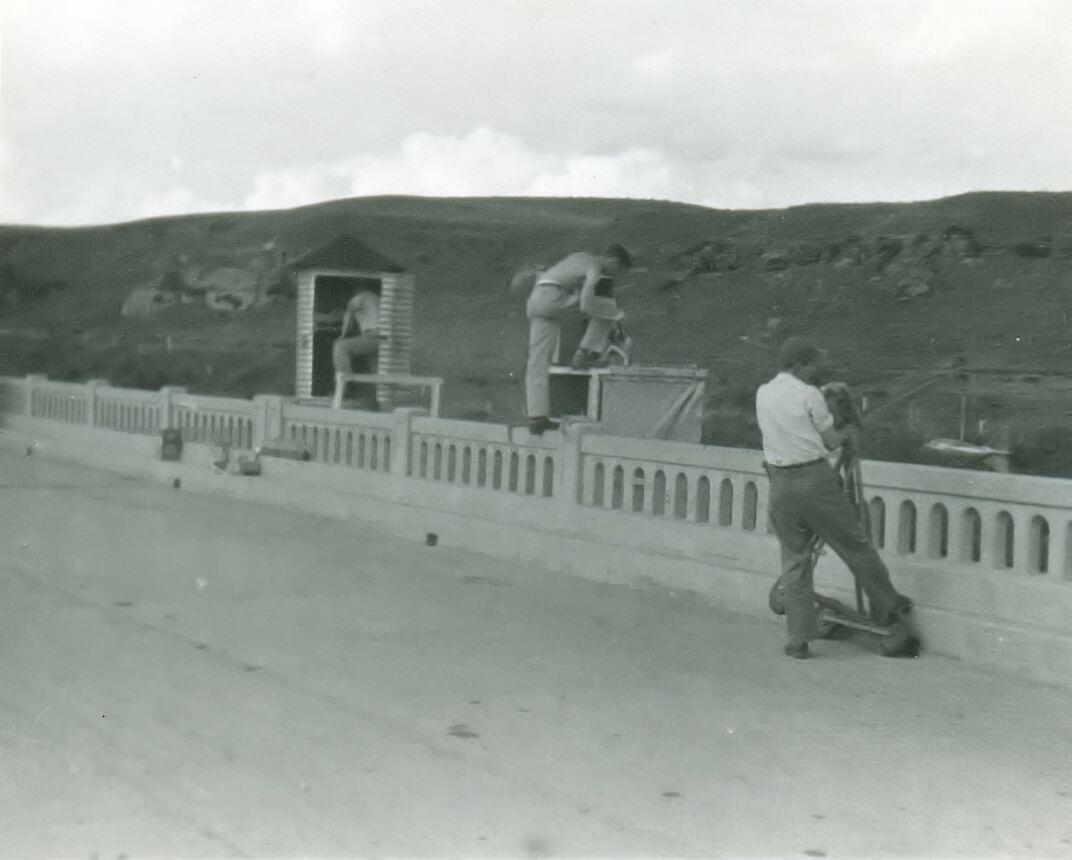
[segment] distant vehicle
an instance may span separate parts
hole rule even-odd
[[[1010,452],[955,439],[938,438],[926,442],[925,449],[937,455],[949,465],[981,469],[998,472],[1010,472]]]

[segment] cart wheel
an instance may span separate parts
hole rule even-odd
[[[781,616],[786,614],[786,609],[784,597],[784,590],[780,577],[774,584],[769,592],[768,605],[772,613]]]
[[[881,654],[890,657],[916,657],[919,652],[919,641],[912,631],[908,624],[902,621],[897,621],[891,627],[889,633],[879,641],[878,646]]]

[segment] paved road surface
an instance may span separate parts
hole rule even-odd
[[[371,529],[4,454],[0,466],[0,857],[216,857],[679,856],[1072,855],[1072,693],[993,676],[938,657],[891,662],[845,643],[823,643],[819,658],[797,663],[780,655],[782,630],[776,622],[735,616],[689,594],[606,586],[463,552],[385,536]]]

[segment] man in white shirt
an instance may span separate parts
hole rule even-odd
[[[817,638],[818,613],[814,602],[810,560],[813,539],[818,535],[842,558],[868,597],[873,618],[882,625],[898,624],[912,603],[894,589],[884,563],[872,545],[856,511],[839,484],[827,454],[842,445],[856,446],[852,428],[838,428],[817,385],[822,372],[822,354],[815,345],[802,337],[790,337],[779,350],[780,374],[757,390],[756,409],[770,481],[770,517],[781,546],[782,572],[788,631],[787,655],[799,659],[809,656],[808,640]]]
[[[631,257],[623,245],[613,244],[600,256],[583,252],[572,253],[539,275],[526,304],[526,314],[530,322],[526,383],[526,404],[530,431],[538,435],[557,426],[549,417],[549,374],[552,358],[561,333],[563,319],[579,311],[588,317],[588,323],[574,361],[579,366],[590,365],[594,356],[606,348],[612,329],[624,316],[613,296],[600,296],[596,289],[602,277],[614,278],[631,267]]]

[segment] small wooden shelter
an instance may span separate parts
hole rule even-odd
[[[364,368],[362,372],[396,376],[410,373],[413,336],[414,277],[392,260],[353,236],[341,235],[295,259],[290,265],[297,277],[296,397],[301,398],[331,397],[335,387],[332,348],[341,331],[343,313],[350,298],[360,289],[370,289],[380,296],[380,332],[383,337],[375,367]],[[377,397],[381,405],[389,406],[390,386],[377,386]]]

